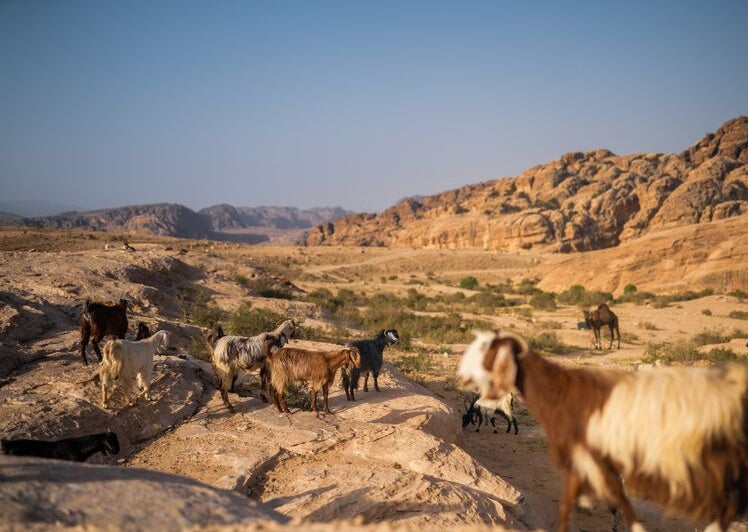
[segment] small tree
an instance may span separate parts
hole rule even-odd
[[[479,285],[478,280],[473,276],[468,276],[460,280],[459,287],[465,289],[473,290]]]

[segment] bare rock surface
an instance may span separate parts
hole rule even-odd
[[[85,464],[21,457],[0,456],[0,528],[7,530],[46,530],[68,528],[119,530],[182,530],[198,526],[252,525],[258,522],[287,522],[286,518],[270,509],[232,491],[218,489],[187,478],[141,469]]]
[[[266,504],[282,514],[309,522],[325,522],[356,518],[363,524],[386,521],[394,525],[422,525],[442,528],[461,525],[491,524],[520,529],[542,525],[519,491],[483,467],[454,443],[460,429],[458,415],[447,405],[422,387],[409,381],[395,369],[387,365],[380,379],[381,392],[362,393],[359,401],[348,403],[339,387],[331,395],[332,415],[316,417],[312,412],[296,411],[291,416],[280,416],[272,405],[265,405],[257,399],[231,396],[238,414],[230,415],[215,392],[206,393],[204,405],[195,416],[135,454],[128,460],[128,464],[190,477],[221,488],[232,488]]]

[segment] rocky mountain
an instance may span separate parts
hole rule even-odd
[[[17,223],[34,227],[57,228],[86,228],[102,231],[122,231],[189,238],[205,238],[210,237],[212,232],[210,226],[203,217],[183,205],[166,203],[129,206],[80,213],[76,212],[65,213],[55,216],[23,219]]]
[[[350,214],[314,228],[305,238],[306,245],[351,245],[429,248],[455,248],[478,247],[497,250],[538,249],[565,252],[590,250],[611,247],[661,228],[714,221],[748,213],[748,115],[729,121],[682,153],[649,153],[618,156],[607,150],[569,153],[554,161],[528,169],[519,176],[470,185],[419,199],[405,199],[379,214]]]
[[[278,229],[306,229],[341,216],[349,212],[339,207],[314,208],[303,210],[292,207],[270,207],[266,206],[254,207],[236,207],[226,204],[220,204],[202,209],[197,212],[206,219],[214,231],[234,230],[252,227],[260,227]]]
[[[281,241],[299,239],[303,234],[299,231],[348,213],[340,207],[301,210],[291,207],[235,207],[225,204],[212,206],[196,212],[180,204],[162,203],[156,204],[129,206],[85,212],[70,212],[48,217],[27,218],[0,215],[0,223],[11,225],[20,225],[49,228],[87,228],[100,231],[121,231],[187,238],[206,238],[255,243],[277,239]]]

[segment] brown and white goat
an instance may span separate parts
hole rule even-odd
[[[274,402],[280,412],[290,413],[284,399],[284,394],[289,383],[296,381],[304,381],[310,383],[312,408],[314,412],[318,412],[317,405],[317,392],[321,389],[323,394],[324,412],[331,413],[328,406],[328,398],[329,386],[333,383],[335,374],[339,368],[344,366],[348,369],[358,368],[361,364],[361,355],[356,347],[347,347],[340,350],[332,351],[314,351],[295,348],[281,348],[268,358]]]
[[[511,334],[481,331],[463,355],[457,374],[464,385],[477,386],[486,398],[496,398],[517,390],[525,399],[528,408],[543,426],[547,435],[551,459],[564,473],[565,491],[560,503],[559,530],[566,531],[570,514],[580,496],[589,495],[621,509],[630,530],[642,530],[626,494],[649,499],[669,511],[712,523],[709,528],[726,529],[732,521],[748,511],[748,433],[748,368],[738,365],[709,368],[664,368],[629,374],[596,369],[563,367],[535,353],[523,339]]]
[[[80,332],[81,338],[80,351],[83,362],[87,366],[86,349],[90,338],[99,361],[103,359],[98,343],[106,336],[111,335],[124,340],[128,328],[127,311],[127,300],[121,299],[117,304],[111,305],[91,301],[87,298],[80,319]]]

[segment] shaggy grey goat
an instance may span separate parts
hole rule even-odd
[[[395,329],[387,329],[381,331],[372,339],[368,339],[351,342],[346,344],[346,347],[354,347],[358,348],[361,358],[361,363],[359,368],[353,368],[350,372],[342,369],[342,378],[347,400],[351,401],[355,401],[354,389],[358,388],[359,375],[364,374],[364,384],[363,391],[368,393],[368,381],[369,373],[372,373],[373,377],[375,390],[379,393],[378,380],[378,376],[383,363],[383,352],[386,346],[399,343],[400,337]]]

